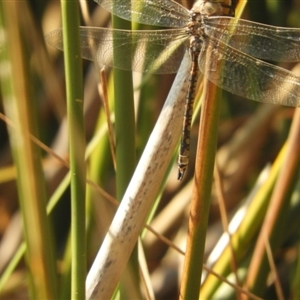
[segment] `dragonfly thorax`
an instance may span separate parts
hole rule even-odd
[[[187,34],[191,37],[195,36],[199,38],[202,36],[203,36],[205,28],[204,27],[203,17],[205,16],[200,13],[192,10],[190,12],[190,16],[189,21],[187,25],[186,30]]]

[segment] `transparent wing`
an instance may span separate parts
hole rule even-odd
[[[186,48],[186,44],[187,36],[184,30],[175,29],[151,31],[135,31],[119,30],[91,27],[80,27],[81,44],[82,54],[83,58],[95,61],[101,66],[105,65],[124,70],[132,70],[140,72],[149,72],[158,74],[175,73],[179,67]],[[62,29],[58,29],[47,34],[45,38],[47,43],[63,51],[63,42]]]
[[[157,26],[170,27],[180,28],[185,26],[189,19],[189,11],[185,8],[179,4],[173,1],[169,0],[149,0],[145,1],[137,0],[94,0],[96,2],[108,11],[117,16],[124,19],[135,22],[139,23]]]
[[[300,106],[300,78],[287,70],[275,66],[256,59],[238,51],[221,42],[214,40],[206,40],[199,57],[199,68],[208,79],[223,89],[246,98],[265,103],[269,103],[290,106]]]
[[[240,19],[238,20],[228,17],[209,17],[204,20],[207,35],[220,39],[223,42],[240,51],[259,58],[274,61],[280,61],[291,62],[300,61],[300,29],[294,28],[290,28],[276,27]]]

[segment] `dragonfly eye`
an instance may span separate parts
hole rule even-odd
[[[221,4],[224,9],[226,9],[226,12],[222,14],[225,14],[223,15],[234,17],[235,15],[235,4],[233,3],[230,4],[232,5]]]

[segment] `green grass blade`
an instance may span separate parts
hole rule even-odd
[[[19,14],[20,8],[17,2],[11,1],[5,1],[1,3],[1,22],[3,33],[1,45],[4,45],[1,55],[2,65],[4,64],[8,67],[4,73],[1,73],[1,86],[3,94],[3,102],[6,115],[12,122],[15,126],[8,129],[11,147],[14,161],[17,171],[17,182],[19,202],[22,215],[25,241],[27,246],[26,257],[30,283],[29,288],[31,296],[35,299],[55,299],[57,296],[56,277],[56,272],[54,260],[53,245],[52,237],[50,227],[46,213],[46,204],[47,200],[45,183],[42,169],[40,149],[30,140],[29,133],[36,135],[37,131],[36,108],[32,91],[31,75],[28,63],[29,59],[26,54],[27,49],[24,41],[26,40],[23,35],[21,23],[21,18]]]
[[[115,120],[116,152],[116,164],[117,168],[116,173],[116,178],[117,200],[121,201],[135,168],[135,121],[134,110],[133,87],[132,73],[124,70],[114,69],[114,87],[115,109]],[[126,299],[138,296],[140,299],[141,295],[139,292],[139,272],[137,247],[135,247],[132,253],[126,269],[121,281],[121,298]],[[114,28],[131,29],[131,23],[113,15],[112,19]],[[118,51],[114,51],[114,60],[121,60],[124,53],[118,53]],[[133,281],[129,288],[128,279],[132,277]]]
[[[71,246],[72,250],[71,283],[71,299],[84,299],[85,295],[86,259],[85,206],[85,180],[86,176],[85,163],[85,138],[83,114],[83,96],[82,67],[79,32],[79,2],[71,0],[61,1],[62,12],[63,28],[64,56],[66,80],[67,98],[67,106],[69,133],[70,156],[71,184]]]

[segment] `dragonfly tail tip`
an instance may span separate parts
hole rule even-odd
[[[178,173],[177,180],[183,181],[181,180],[183,179],[186,169],[186,168],[179,167],[178,169]]]

